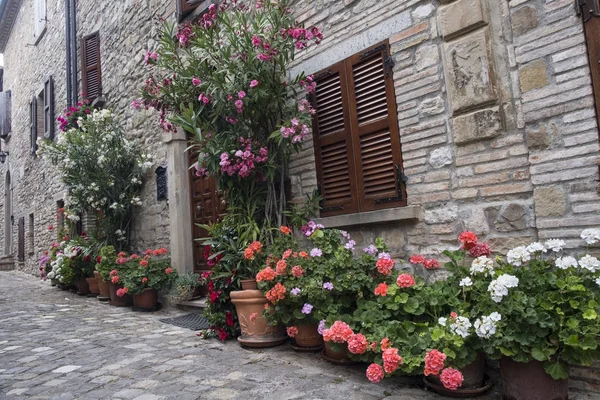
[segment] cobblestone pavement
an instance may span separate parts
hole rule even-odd
[[[444,398],[423,390],[418,380],[398,378],[389,379],[378,385],[370,384],[364,376],[364,366],[340,367],[327,363],[317,354],[296,353],[286,345],[264,350],[245,350],[234,341],[224,343],[214,340],[201,340],[192,331],[161,323],[158,319],[183,313],[178,310],[169,309],[153,313],[139,313],[103,304],[93,298],[87,298],[57,289],[33,277],[14,272],[0,272],[0,399],[124,399],[147,400],[170,399],[271,399],[376,400],[384,398],[388,400],[431,400]],[[498,393],[492,390],[483,400],[500,399]],[[591,397],[576,395],[572,399],[587,399]]]

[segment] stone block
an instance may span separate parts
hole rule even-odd
[[[496,107],[480,110],[453,118],[453,128],[454,140],[456,144],[461,144],[479,140],[492,138],[497,136],[502,132],[503,124],[500,109],[497,105]]]
[[[540,59],[531,62],[519,69],[519,76],[521,91],[524,93],[534,89],[538,89],[548,85],[548,76],[546,63]]]
[[[415,67],[417,71],[421,71],[430,66],[435,65],[439,63],[439,50],[437,45],[423,45],[418,48],[415,53]]]
[[[539,187],[534,189],[535,212],[537,217],[557,217],[562,216],[565,214],[567,206],[565,193],[561,186],[550,186],[548,187]]]
[[[493,58],[488,29],[472,33],[449,43],[444,44],[444,62],[446,82],[446,86],[452,110],[454,114],[494,102],[497,98]]]
[[[531,150],[540,150],[562,146],[563,142],[562,137],[556,124],[552,123],[548,125],[542,123],[538,129],[526,128],[526,137],[528,148]]]
[[[466,32],[474,29],[487,23],[488,19],[485,7],[481,0],[458,0],[456,2],[440,7],[438,11],[438,24],[441,35],[446,40],[456,37]]]
[[[452,164],[453,160],[452,150],[447,147],[442,147],[432,151],[429,158],[429,163],[433,168],[437,169]]]
[[[424,222],[427,224],[435,224],[452,222],[458,219],[458,209],[457,205],[453,204],[445,204],[433,209],[426,210],[424,213]]]
[[[514,35],[517,36],[521,35],[534,28],[538,25],[537,13],[535,8],[530,6],[524,6],[512,12],[511,17],[511,23]]]
[[[528,227],[528,220],[530,209],[528,206],[524,206],[516,203],[512,203],[500,206],[489,207],[485,209],[485,215],[489,225],[494,227],[495,230],[499,232],[509,232],[523,230]]]
[[[519,246],[525,246],[530,244],[535,240],[530,236],[518,236],[514,237],[506,237],[488,238],[487,242],[492,250],[493,253],[502,254],[506,254],[509,250]]]

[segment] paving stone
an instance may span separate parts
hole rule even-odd
[[[68,365],[56,369],[51,372],[58,373],[66,373],[74,371],[82,367],[81,366],[69,365]]]

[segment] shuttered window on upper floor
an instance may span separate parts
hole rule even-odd
[[[53,77],[49,76],[45,81],[42,91],[32,97],[30,104],[30,146],[31,152],[34,156],[37,151],[37,139],[42,137],[51,140],[54,138],[55,130],[54,105],[54,96],[55,98]]]
[[[99,32],[94,33],[82,38],[81,43],[82,71],[82,85],[83,97],[92,102],[96,99],[102,96],[102,79],[101,68],[100,45],[100,39]]]
[[[313,96],[313,104],[317,111],[313,119],[313,132],[319,192],[323,198],[321,216],[328,216],[378,210],[406,205],[406,194],[403,176],[402,161],[392,70],[389,57],[389,44],[385,42],[340,62],[315,75],[317,88]]]
[[[583,10],[584,25],[586,41],[587,41],[588,54],[595,99],[596,109],[599,127],[600,129],[600,1],[594,0],[590,6],[592,10]]]
[[[10,135],[12,127],[11,124],[11,114],[12,110],[11,101],[11,90],[4,92],[0,92],[0,139],[6,139]]]

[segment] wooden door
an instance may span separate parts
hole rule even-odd
[[[588,18],[584,23],[586,39],[587,43],[589,60],[592,80],[595,96],[596,109],[600,127],[600,16],[586,15],[584,13],[584,18]],[[596,5],[599,9],[596,11],[600,13],[600,5]]]
[[[190,167],[189,171],[190,185],[190,202],[192,218],[192,227],[194,270],[196,272],[204,271],[209,269],[207,262],[204,256],[204,246],[201,242],[195,239],[208,237],[208,232],[197,224],[210,224],[221,221],[226,213],[226,204],[222,192],[217,190],[217,186],[214,178],[202,177],[197,177],[195,168],[192,167],[197,160],[197,154],[190,150],[188,153],[188,162]]]

